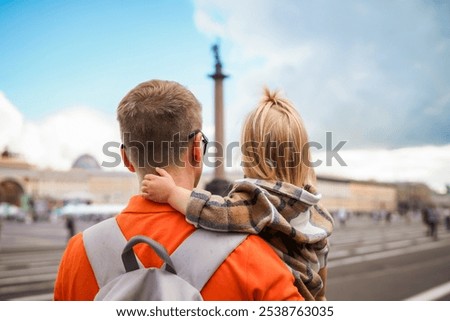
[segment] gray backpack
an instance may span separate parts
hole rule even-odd
[[[200,291],[217,269],[235,248],[245,240],[247,234],[211,232],[199,229],[193,233],[169,256],[165,248],[159,243],[152,239],[141,235],[133,237],[127,242],[120,229],[115,218],[110,218],[83,231],[83,240],[86,252],[100,289],[95,298],[97,300],[128,301],[166,301],[203,300]],[[146,243],[164,262],[162,268],[145,268],[135,255],[133,251],[133,246],[140,243]]]

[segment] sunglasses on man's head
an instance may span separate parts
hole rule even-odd
[[[203,150],[203,154],[205,154],[207,149],[207,146],[209,142],[208,138],[205,135],[200,129],[196,129],[198,130],[195,130],[188,135],[188,139],[194,138],[196,134],[200,133],[202,134]]]

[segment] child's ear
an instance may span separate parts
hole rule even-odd
[[[121,155],[124,162],[125,167],[127,167],[128,168],[130,172],[135,172],[135,169],[131,162],[130,162],[128,157],[126,153],[125,147],[122,143],[121,148]]]

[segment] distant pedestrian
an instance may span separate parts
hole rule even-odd
[[[439,215],[437,211],[434,207],[435,206],[431,206],[424,209],[425,219],[425,223],[427,224],[428,228],[427,235],[430,236],[435,242],[438,238],[438,232],[437,228],[439,223]]]
[[[443,212],[445,223],[446,229],[449,233],[450,231],[450,210],[449,208],[445,208],[444,210],[443,208]]]
[[[426,236],[427,236],[431,235],[428,233],[430,232],[429,230],[428,217],[428,213],[429,209],[425,207],[421,209],[421,215],[423,224],[427,227],[426,232],[425,231]]]
[[[75,225],[74,218],[71,216],[67,216],[66,219],[66,227],[68,231],[68,240],[74,236],[75,234]]]
[[[388,224],[392,223],[391,222],[392,217],[392,213],[389,211],[387,211],[385,215],[385,222]]]
[[[338,218],[340,226],[344,227],[346,225],[347,217],[348,219],[348,214],[345,208],[340,208],[338,211]]]

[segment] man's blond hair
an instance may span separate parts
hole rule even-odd
[[[306,129],[300,116],[291,102],[283,97],[277,92],[272,92],[265,87],[262,99],[258,106],[248,115],[243,127],[241,139],[243,167],[244,175],[251,178],[282,181],[302,187],[308,184],[315,184],[315,174],[310,162],[310,154]]]
[[[155,167],[162,167],[176,165],[180,165],[178,162],[188,146],[188,137],[191,132],[197,129],[201,129],[202,123],[200,103],[188,89],[176,82],[159,80],[151,80],[140,84],[133,89],[122,99],[117,109],[117,118],[119,122],[122,139],[128,157],[139,174],[153,173]]]

